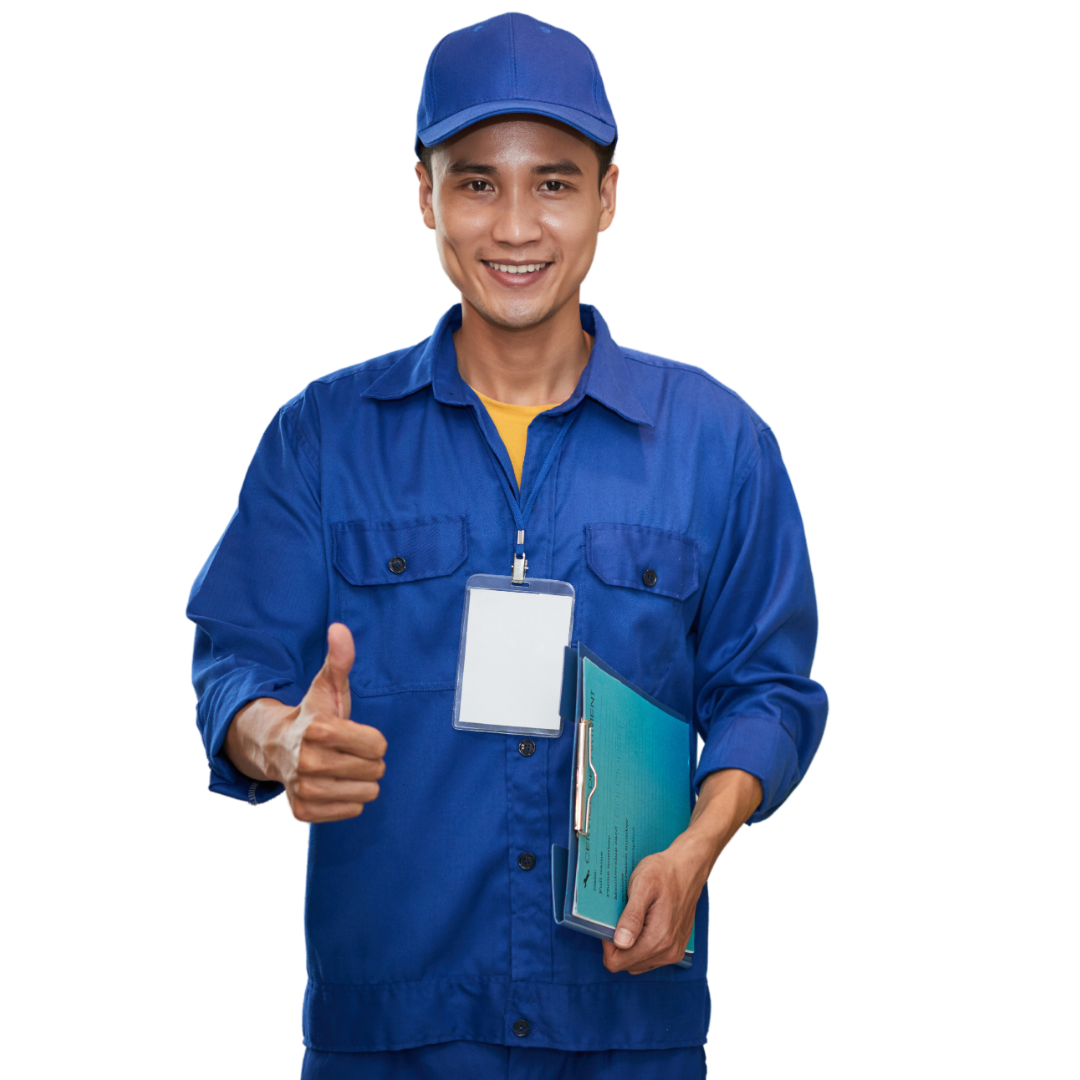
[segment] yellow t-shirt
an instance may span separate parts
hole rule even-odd
[[[477,391],[477,395],[485,406],[508,452],[519,488],[521,483],[523,464],[527,442],[527,429],[533,418],[543,412],[554,407],[557,403],[535,406],[526,406],[503,403],[487,397]]]

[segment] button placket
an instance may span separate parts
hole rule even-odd
[[[512,981],[551,979],[551,890],[546,861],[537,857],[550,843],[548,832],[547,762],[545,756],[550,750],[549,742],[510,736],[506,741],[507,826],[507,864],[510,871],[508,902],[510,906],[510,974]],[[520,744],[525,742],[532,743],[532,753],[523,754]]]

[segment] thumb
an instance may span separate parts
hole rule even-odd
[[[334,623],[329,627],[327,635],[328,650],[325,662],[312,684],[311,691],[323,695],[329,695],[331,701],[326,703],[339,716],[350,719],[351,709],[351,697],[349,687],[349,675],[355,659],[355,647],[353,637],[348,627],[341,623]]]
[[[614,934],[614,943],[618,948],[627,949],[633,946],[643,928],[646,912],[652,898],[646,889],[641,887],[635,889],[635,880],[632,876],[628,885],[628,894],[627,905],[619,919]]]

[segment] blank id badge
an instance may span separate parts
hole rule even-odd
[[[477,574],[467,580],[452,726],[461,730],[554,737],[561,735],[562,721],[560,713],[565,649],[571,642],[575,590],[568,582],[549,579],[530,579],[515,585],[508,576]]]

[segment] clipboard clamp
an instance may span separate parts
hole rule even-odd
[[[575,770],[574,830],[580,836],[588,836],[589,827],[591,800],[598,787],[598,775],[592,760],[592,743],[593,725],[591,721],[586,721],[584,717],[578,722]],[[593,786],[586,797],[586,765],[593,774]]]

